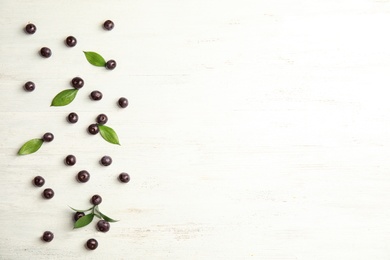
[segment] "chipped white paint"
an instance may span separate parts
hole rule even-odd
[[[322,259],[390,259],[390,176],[389,171],[390,139],[389,98],[390,40],[388,29],[390,22],[390,1],[357,0],[319,1],[229,1],[84,1],[18,1],[2,0],[0,12],[1,105],[0,214],[1,226],[0,259],[213,259]],[[80,208],[88,207],[88,198],[96,192],[104,198],[100,209],[111,217],[120,219],[107,234],[98,233],[92,226],[72,231],[71,213],[67,205]],[[108,114],[110,126],[117,130],[122,146],[109,145],[97,136],[89,136],[84,129],[102,112]],[[49,108],[51,98],[61,90],[69,87],[69,80],[75,76],[84,77],[86,84],[72,105],[61,108]],[[55,140],[32,156],[18,157],[14,155],[25,140],[41,136],[46,130],[55,133]],[[90,66],[83,57],[82,50],[97,51],[108,59],[117,59],[118,67],[113,72]],[[46,187],[52,187],[57,194],[50,202],[40,198],[41,189],[33,187],[30,182],[36,174],[46,177]],[[82,168],[91,172],[91,181],[80,185],[73,178]],[[92,236],[99,241],[99,248],[93,253],[83,249],[84,242]],[[52,230],[56,236],[53,242],[44,245],[38,238],[46,230]],[[73,167],[63,166],[62,159],[70,153],[77,155],[78,163]],[[51,59],[42,59],[36,54],[41,46],[49,46],[53,52]],[[38,26],[36,35],[24,35],[22,29],[29,20]],[[81,120],[73,126],[66,123],[65,116],[73,110],[79,114]],[[115,178],[122,171],[130,172],[132,180],[128,185],[122,185]],[[105,94],[101,102],[90,102],[88,94],[96,88]],[[125,111],[116,107],[115,102],[121,95],[129,98],[130,105]],[[112,32],[103,31],[99,25],[106,19],[111,19],[117,24]],[[63,41],[69,34],[78,38],[78,45],[72,49],[65,47]],[[33,80],[38,87],[31,94],[21,90],[26,80]],[[112,156],[113,164],[105,169],[97,161],[105,154]]]

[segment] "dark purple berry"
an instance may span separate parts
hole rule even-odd
[[[88,182],[90,178],[90,174],[85,170],[80,171],[77,175],[77,180],[82,183],[84,183]]]
[[[90,94],[91,99],[97,101],[101,100],[103,96],[101,92],[96,90],[94,92],[93,90]]]
[[[45,184],[45,180],[44,178],[40,176],[36,176],[33,180],[33,184],[37,187],[41,187]]]
[[[106,20],[103,25],[103,28],[110,31],[111,30],[114,28],[114,23],[110,20]]]
[[[25,83],[24,86],[24,90],[28,92],[31,92],[35,90],[35,84],[33,82],[29,81]]]
[[[77,212],[74,214],[74,218],[73,216],[74,221],[76,221],[82,217],[85,216],[85,213],[81,212]]]
[[[104,114],[99,114],[96,119],[96,121],[98,124],[102,124],[102,125],[107,123],[108,119],[106,115]]]
[[[48,132],[44,134],[43,137],[44,142],[50,142],[54,139],[54,135],[51,133]]]
[[[115,60],[110,60],[108,61],[107,61],[105,66],[108,70],[112,70],[116,68],[116,64],[117,65]]]
[[[130,177],[129,174],[128,174],[124,172],[120,174],[118,178],[120,181],[120,182],[124,183],[128,183],[130,181]]]
[[[54,191],[50,188],[48,188],[44,190],[42,194],[44,198],[49,199],[53,198],[54,196]]]
[[[71,84],[75,89],[79,89],[83,87],[84,86],[84,82],[82,78],[78,77],[76,77],[71,80]]]
[[[68,36],[65,41],[65,44],[69,47],[74,47],[77,43],[77,39],[73,36]]]
[[[53,233],[49,231],[45,231],[42,236],[42,240],[46,242],[51,242],[53,240],[54,236],[54,234]]]
[[[126,98],[122,97],[118,100],[118,105],[122,108],[126,108],[128,105],[128,100]]]
[[[73,155],[68,155],[65,159],[65,164],[69,166],[72,166],[76,164],[76,157]]]
[[[25,32],[29,34],[33,34],[35,33],[37,28],[36,27],[34,24],[30,23],[28,24],[27,24],[25,28]]]
[[[87,249],[94,250],[98,247],[98,243],[97,240],[96,240],[92,238],[93,239],[89,239],[86,243],[86,245]]]
[[[47,47],[42,47],[40,51],[41,56],[45,58],[49,58],[52,54],[51,50]]]
[[[103,166],[107,166],[111,165],[112,161],[112,158],[109,156],[103,156],[100,161],[100,162]]]
[[[93,135],[97,135],[95,134],[99,133],[99,129],[97,124],[91,124],[88,128],[88,132]]]
[[[97,223],[96,228],[97,226],[97,230],[98,230],[105,233],[106,232],[108,232],[110,228],[110,226],[109,222],[108,222],[104,220],[99,220]]]
[[[77,122],[78,122],[78,115],[74,112],[73,112],[69,114],[67,118],[68,122],[73,124]]]
[[[91,198],[90,202],[94,205],[99,205],[102,201],[102,200],[101,196],[97,195],[93,195]]]

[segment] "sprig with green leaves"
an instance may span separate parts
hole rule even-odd
[[[98,207],[98,205],[94,205],[94,206],[88,209],[84,210],[80,210],[70,207],[73,211],[77,212],[81,212],[84,213],[89,212],[89,213],[78,219],[74,224],[74,229],[79,228],[86,226],[92,222],[95,217],[102,219],[108,222],[116,222],[120,220],[115,220],[102,213]]]

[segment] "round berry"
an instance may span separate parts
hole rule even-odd
[[[95,250],[98,246],[98,244],[97,240],[96,240],[92,238],[93,239],[89,239],[86,243],[86,247],[91,250]]]
[[[101,92],[96,90],[94,92],[93,90],[90,94],[91,99],[97,101],[101,100],[103,96]]]
[[[101,196],[97,195],[93,195],[91,198],[90,202],[94,205],[99,205],[102,201],[102,200]]]
[[[97,135],[95,134],[99,133],[99,129],[97,124],[91,124],[88,128],[88,132],[93,135]]]
[[[45,231],[42,236],[42,240],[46,242],[50,242],[54,239],[54,235],[53,233],[49,231]]]
[[[97,230],[98,230],[105,233],[106,232],[108,232],[110,228],[110,226],[109,222],[108,222],[104,220],[99,220],[97,223],[96,228],[97,226]]]
[[[121,97],[118,101],[118,105],[122,108],[126,108],[128,105],[128,101],[125,97]]]
[[[109,20],[106,20],[103,25],[103,28],[110,31],[111,30],[114,28],[114,24],[113,21]]]
[[[65,44],[69,47],[74,47],[77,43],[77,39],[73,36],[68,36],[65,41]]]
[[[78,122],[78,116],[75,112],[71,112],[67,117],[67,121],[70,123],[74,124],[74,123]]]
[[[25,83],[24,86],[24,90],[28,92],[31,92],[35,90],[35,84],[33,82],[29,81]]]
[[[121,173],[121,175],[120,173],[118,178],[120,182],[124,183],[128,183],[130,181],[130,177],[129,174],[128,174],[124,172]]]
[[[25,28],[25,32],[29,34],[33,34],[35,33],[37,29],[35,25],[31,23],[27,24]]]
[[[42,194],[44,198],[49,199],[53,198],[55,193],[54,192],[51,188],[48,188],[44,190]]]
[[[90,177],[89,171],[88,173],[86,170],[84,170],[80,171],[77,175],[77,180],[82,183],[85,183],[89,181]]]
[[[96,121],[98,124],[102,124],[102,125],[107,123],[108,119],[106,115],[104,114],[99,114],[96,119]]]
[[[103,156],[100,161],[100,162],[103,166],[107,166],[111,165],[112,161],[112,158],[109,156]]]
[[[84,82],[82,78],[78,77],[76,77],[71,80],[71,84],[75,89],[79,89],[83,87],[84,86]]]
[[[108,70],[112,70],[116,68],[116,64],[117,65],[115,60],[110,60],[106,62],[105,66]]]
[[[36,176],[33,180],[33,184],[37,187],[41,187],[45,184],[45,180],[44,178],[40,176]]]
[[[81,212],[76,212],[74,215],[73,220],[76,221],[82,217],[85,216],[85,213]]]
[[[71,166],[75,165],[76,163],[76,157],[73,155],[68,155],[65,159],[65,161],[64,159],[66,165]]]
[[[52,54],[51,50],[47,47],[42,47],[40,50],[40,52],[41,56],[45,58],[49,58]]]
[[[54,135],[51,133],[48,132],[44,134],[43,137],[44,142],[50,142],[54,139]]]

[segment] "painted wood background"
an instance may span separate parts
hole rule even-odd
[[[257,0],[195,1],[164,0],[104,1],[21,1],[2,0],[0,11],[0,95],[1,167],[0,182],[0,259],[274,259],[283,260],[362,259],[390,260],[390,104],[389,100],[390,74],[390,2],[386,0],[295,0],[261,1]],[[67,207],[86,208],[93,193],[103,196],[102,211],[121,222],[113,223],[108,233],[100,233],[91,225],[79,230],[72,230],[72,211]],[[109,145],[98,136],[87,135],[86,129],[99,113],[106,113],[109,119],[107,124],[117,130],[122,146]],[[60,91],[69,87],[69,81],[76,76],[82,77],[86,82],[73,103],[65,107],[50,107],[51,99]],[[16,156],[18,149],[26,140],[39,137],[46,132],[52,132],[56,139],[31,156]],[[116,59],[118,66],[113,72],[88,65],[81,51],[98,51],[107,59]],[[34,187],[30,182],[37,174],[46,178],[45,188],[52,187],[56,193],[52,200],[43,200],[40,195],[43,189]],[[92,179],[83,185],[74,180],[79,170],[89,170]],[[96,251],[87,251],[83,245],[88,238],[96,238],[100,244]],[[42,46],[49,46],[54,53],[48,60],[36,54]],[[56,238],[50,243],[44,243],[39,239],[44,230],[51,230]],[[38,29],[35,35],[26,35],[22,30],[28,22],[35,23]],[[62,41],[71,34],[79,40],[75,48],[67,48]],[[72,126],[64,120],[69,112],[77,112],[81,119]],[[100,90],[104,96],[100,102],[92,102],[88,97],[91,90]],[[69,153],[77,156],[77,165],[66,167],[62,161]],[[116,178],[122,171],[130,173],[131,183],[121,185]],[[130,104],[127,109],[119,109],[115,103],[120,96],[128,97]],[[115,21],[115,29],[107,33],[100,26],[107,18]],[[36,91],[29,93],[23,91],[22,86],[29,79],[37,84]],[[97,162],[105,154],[114,158],[111,166],[103,167]]]

